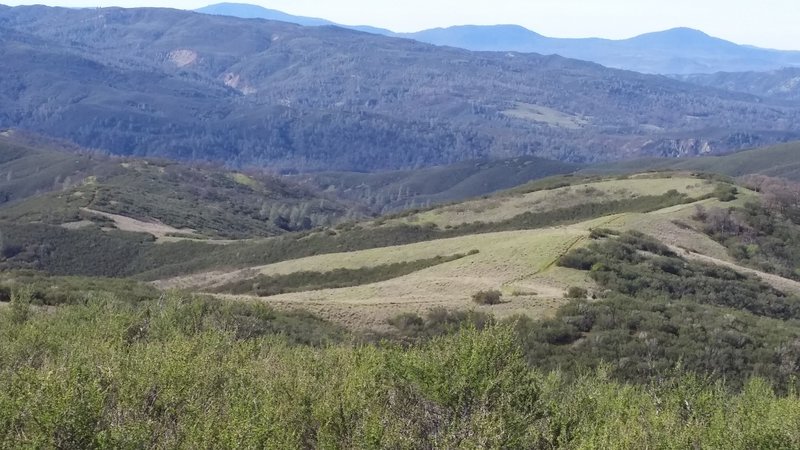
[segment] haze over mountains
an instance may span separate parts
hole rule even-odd
[[[650,33],[623,40],[591,38],[579,39],[547,37],[516,25],[475,26],[471,25],[425,30],[413,33],[396,33],[384,29],[371,27],[339,25],[344,27],[390,36],[403,37],[437,45],[456,47],[477,51],[508,51],[545,54],[556,54],[566,57],[595,62],[608,67],[626,69],[643,73],[676,74],[753,71],[765,71],[800,65],[800,52],[771,50],[737,44],[710,36],[698,30],[682,28]],[[205,13],[285,21],[308,26],[338,25],[327,20],[295,16],[249,4],[220,3],[197,10]]]
[[[336,26],[376,34],[380,34],[390,36],[395,34],[391,30],[363,25],[343,25],[324,19],[292,15],[277,10],[265,8],[257,5],[238,3],[217,3],[200,8],[195,11],[207,14],[230,16],[244,18],[255,18],[293,23],[305,26]]]
[[[36,6],[0,9],[0,26],[3,30],[0,57],[16,62],[0,74],[0,127],[22,128],[118,154],[222,161],[235,166],[257,165],[290,170],[367,170],[413,168],[490,157],[536,156],[575,162],[610,160],[638,156],[684,156],[722,152],[800,138],[800,107],[655,76],[616,70],[577,60],[532,54],[472,52],[332,27],[303,27],[289,23],[235,18],[164,9],[106,9],[76,10]]]

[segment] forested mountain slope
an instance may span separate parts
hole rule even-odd
[[[540,156],[572,161],[608,160],[640,155],[674,156],[721,152],[798,137],[800,114],[797,107],[771,103],[757,97],[696,86],[657,76],[647,76],[554,56],[507,53],[477,53],[331,27],[303,27],[285,23],[242,19],[163,9],[66,9],[39,7],[19,7],[0,10],[0,56],[11,63],[0,74],[0,127],[15,126],[73,140],[79,144],[117,154],[225,161],[233,165],[262,165],[290,169],[363,170],[418,167],[487,157]]]
[[[348,172],[321,172],[309,174],[302,174],[292,178],[341,198],[350,200],[382,213],[457,201],[489,194],[500,190],[507,189],[538,179],[560,174],[571,173],[584,166],[533,157],[518,157],[498,160],[472,160],[445,166],[438,166],[414,170],[384,171],[370,173]]]

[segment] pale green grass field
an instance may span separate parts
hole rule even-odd
[[[434,223],[441,227],[452,226],[480,221],[487,222],[499,222],[527,212],[542,212],[558,208],[564,208],[589,203],[663,194],[672,189],[697,198],[713,191],[715,184],[707,181],[689,177],[672,177],[648,178],[602,181],[518,195],[503,195],[486,199],[479,199],[435,209],[396,220],[396,222],[417,223]]]

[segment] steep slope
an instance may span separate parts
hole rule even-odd
[[[722,152],[791,138],[797,134],[800,113],[796,107],[769,103],[751,96],[704,88],[664,78],[607,69],[597,65],[553,56],[470,52],[330,27],[312,27],[159,9],[123,9],[75,10],[39,7],[18,7],[0,11],[0,26],[10,31],[0,46],[0,57],[16,62],[0,74],[0,126],[17,126],[64,138],[117,154],[215,160],[235,165],[263,165],[289,169],[362,170],[410,168],[482,158],[530,155],[576,161],[616,159],[638,155],[687,155]]]

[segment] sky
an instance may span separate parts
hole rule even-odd
[[[346,25],[370,25],[402,32],[418,31],[429,28],[468,24],[490,25],[497,24],[517,24],[542,34],[554,37],[601,37],[615,39],[627,38],[644,33],[678,27],[690,27],[738,43],[785,50],[800,50],[800,0],[493,0],[237,0],[297,15],[322,18]],[[223,0],[57,0],[43,0],[51,6],[120,6],[124,7],[153,6],[193,9]],[[0,0],[8,5],[39,3],[35,2]]]

